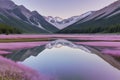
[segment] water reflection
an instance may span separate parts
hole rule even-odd
[[[39,51],[39,55],[38,53],[36,56],[32,54],[32,56],[31,56],[22,62],[22,64],[26,65],[36,70],[45,75],[52,77],[52,80],[55,78],[55,80],[119,80],[120,78],[120,71],[115,68],[109,64],[101,58],[100,57],[96,55],[91,53],[91,51],[87,49],[83,46],[74,44],[72,42],[65,40],[57,40],[43,46],[44,48]],[[46,45],[46,50],[45,48]]]
[[[45,45],[41,45],[43,46],[33,47],[35,48],[26,49],[18,50],[12,54],[7,55],[7,58],[9,58],[15,61],[23,61],[31,56],[36,56],[42,52],[45,48]]]

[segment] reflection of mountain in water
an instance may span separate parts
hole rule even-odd
[[[22,62],[21,63],[34,69],[40,72],[44,75],[47,75],[53,78],[49,80],[116,80],[120,79],[120,71],[116,69],[110,65],[104,60],[102,59],[106,59],[110,61],[108,62],[113,62],[112,58],[103,54],[99,53],[100,52],[93,50],[95,49],[89,48],[89,51],[90,49],[92,53],[94,53],[96,52],[97,55],[89,53],[89,52],[86,51],[86,47],[79,45],[77,45],[65,40],[55,40],[57,41],[53,41],[46,45],[46,49],[43,51],[37,56],[32,56],[28,58]],[[101,54],[100,56],[99,54]],[[70,46],[72,47],[69,47]],[[101,57],[103,58],[100,58]]]
[[[46,45],[46,48],[50,49],[54,47],[67,46],[73,48],[81,49],[85,51],[90,53],[90,50],[89,50],[82,45],[78,45],[73,43],[70,41],[62,39],[58,39],[60,40],[56,40],[51,42]]]
[[[17,50],[16,52],[7,56],[9,58],[15,61],[23,61],[27,58],[31,56],[36,56],[44,50],[44,49],[49,48],[50,49],[54,47],[59,47],[60,45],[63,46],[68,46],[68,47],[81,49],[87,52],[91,52],[89,50],[81,45],[78,45],[71,42],[67,40],[59,39],[60,40],[56,40],[49,43],[45,45],[40,46],[28,49]]]
[[[46,49],[50,49],[55,48],[53,47],[59,48],[63,46],[65,46],[76,49],[80,49],[86,52],[90,53],[94,53],[106,61],[113,66],[119,69],[120,69],[120,62],[114,59],[115,58],[111,56],[106,54],[103,54],[100,52],[95,48],[88,46],[79,45],[67,40],[61,39],[57,39],[59,40],[52,41],[49,43],[45,45],[40,46],[28,49],[17,50],[17,51],[12,54],[6,56],[9,58],[15,61],[23,61],[31,56],[38,56],[42,51]]]
[[[9,58],[15,61],[23,61],[27,58],[31,56],[36,56],[45,49],[45,45],[41,45],[43,46],[40,46],[28,49],[17,50],[16,52],[7,56]]]

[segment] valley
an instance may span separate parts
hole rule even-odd
[[[23,2],[17,3],[21,0],[0,0],[0,80],[119,80],[120,78],[120,0],[115,1],[110,4],[103,7],[99,9],[91,9],[92,8],[94,1],[90,4],[90,8],[87,3],[82,7],[85,0],[81,1],[77,7],[78,3],[71,5],[66,4],[65,0],[59,0],[59,3],[54,1],[52,3],[46,0],[42,2],[38,1],[34,3],[35,2],[25,0],[26,3],[21,3]],[[72,15],[71,17],[65,19],[57,16],[57,12],[62,14],[59,16],[67,15],[63,17],[66,17]],[[76,13],[77,15],[73,15],[73,12],[77,10],[81,11],[79,15],[77,11]],[[45,14],[44,15],[44,11],[49,14],[52,13],[50,16]],[[56,5],[57,3],[60,4],[60,2],[63,2],[62,5]],[[68,0],[67,3],[71,3],[72,0]],[[77,1],[78,0],[73,0],[72,4]],[[28,3],[32,3],[28,5],[24,5]],[[71,8],[77,6],[76,9]],[[42,6],[46,7],[44,9],[40,9],[44,7]],[[86,2],[90,3],[89,0]],[[98,6],[96,3],[94,5]],[[89,9],[85,9],[88,7]],[[85,13],[81,13],[82,11]]]
[[[82,34],[89,33],[119,33],[120,31],[120,20],[119,22],[120,16],[119,18],[120,12],[120,0],[116,1],[113,3],[99,10],[93,11],[89,11],[80,15],[69,17],[71,18],[63,19],[59,17],[55,17],[49,16],[48,17],[40,14],[36,11],[31,11],[24,6],[22,5],[17,5],[13,2],[8,0],[6,1],[0,0],[0,3],[3,3],[4,5],[1,4],[0,7],[0,27],[8,27],[4,29],[6,29],[10,27],[12,27],[14,31],[8,30],[4,31],[5,30],[0,31],[0,33],[5,34],[14,34],[12,33],[21,34],[52,34],[56,33],[63,34],[75,34],[84,33]],[[5,5],[7,5],[8,6],[3,6]],[[15,27],[15,30],[14,29]],[[16,30],[16,33],[15,31]]]

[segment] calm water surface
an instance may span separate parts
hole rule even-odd
[[[57,44],[51,48],[47,48],[45,49],[36,56],[31,56],[23,61],[22,64],[23,64],[32,68],[36,70],[44,75],[45,75],[52,78],[51,80],[120,80],[120,70],[117,69],[112,66],[101,58],[95,54],[91,53],[90,51],[86,51],[87,49],[85,47],[81,49],[79,48],[74,47],[70,47],[71,44],[74,46],[75,46],[74,44],[70,43],[63,43],[69,45],[70,46],[60,45],[58,45],[62,43],[63,42],[59,42],[59,44]]]

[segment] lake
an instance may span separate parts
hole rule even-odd
[[[119,80],[120,78],[120,57],[119,59],[120,53],[120,36],[118,35],[54,35],[52,36],[48,35],[44,35],[41,37],[38,35],[37,34],[37,38],[48,38],[51,40],[45,41],[39,42],[39,41],[35,43],[29,43],[29,45],[32,44],[36,45],[35,46],[27,48],[27,47],[23,49],[24,48],[16,48],[18,49],[14,50],[14,53],[7,55],[7,58],[12,59],[12,60],[29,67],[37,71],[48,78],[48,80]]]

